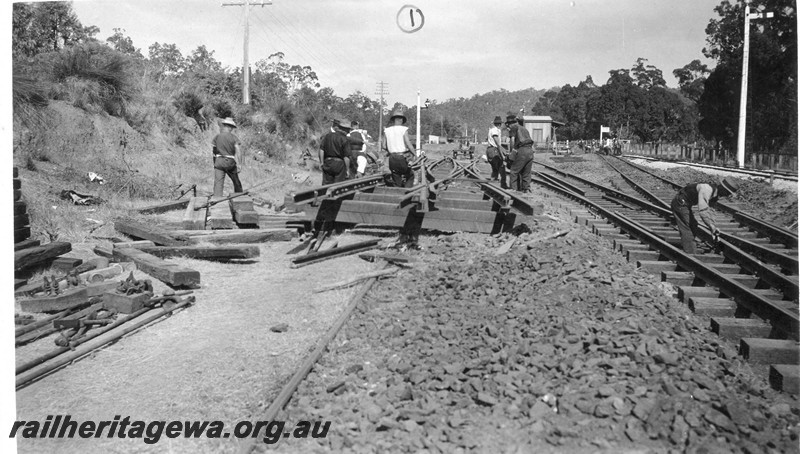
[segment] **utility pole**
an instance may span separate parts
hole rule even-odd
[[[420,95],[420,91],[418,88],[417,92],[417,96],[416,119],[416,156],[419,157],[421,150],[421,130],[420,132],[421,125],[421,117]]]
[[[737,148],[737,159],[739,168],[743,168],[745,163],[745,143],[746,121],[746,112],[748,81],[749,51],[750,19],[771,18],[775,15],[771,12],[757,13],[751,13],[749,5],[745,7],[744,20],[744,31],[743,54],[739,118]]]
[[[382,144],[383,115],[384,101],[384,96],[389,95],[388,88],[388,83],[381,81],[377,83],[376,91],[375,95],[380,96],[379,120],[378,133],[379,131],[378,140],[378,146],[379,154]]]
[[[249,75],[250,77],[249,62],[249,15],[250,5],[264,7],[262,6],[272,5],[271,0],[262,0],[257,3],[251,3],[250,0],[244,0],[243,2],[227,3],[223,3],[222,6],[244,6],[244,29],[243,52],[243,63],[242,67],[243,77],[242,96],[243,104],[250,104]]]

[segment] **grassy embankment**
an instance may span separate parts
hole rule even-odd
[[[202,132],[195,120],[185,115],[187,106],[178,101],[187,93],[195,93],[194,88],[177,79],[154,80],[145,73],[133,71],[131,62],[104,47],[85,45],[42,56],[28,62],[14,62],[14,83],[13,165],[19,168],[23,195],[31,217],[32,237],[44,241],[90,242],[94,238],[113,235],[113,219],[129,214],[130,209],[177,198],[183,189],[197,184],[198,195],[209,195],[214,187],[210,142],[219,129],[215,109],[203,109],[210,121],[208,129]],[[317,135],[310,126],[281,118],[291,106],[256,111],[245,106],[232,105],[223,115],[233,115],[241,126],[235,133],[241,138],[245,152],[241,178],[245,189],[264,182],[254,195],[271,203],[280,203],[286,193],[318,182],[319,176],[302,167],[301,153]],[[103,202],[95,206],[77,206],[59,197],[64,189],[101,198]],[[104,184],[89,181],[90,171],[104,177]],[[232,189],[228,179],[225,192]],[[291,128],[292,134],[280,134]],[[300,175],[298,183],[292,175]]]

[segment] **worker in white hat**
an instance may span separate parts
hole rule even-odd
[[[237,156],[241,156],[240,141],[232,132],[237,126],[231,117],[223,119],[220,124],[221,132],[215,136],[212,142],[213,147],[214,177],[214,197],[221,197],[223,194],[225,174],[232,180],[234,188],[234,193],[244,192],[238,174],[238,165]]]

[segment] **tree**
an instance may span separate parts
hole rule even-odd
[[[639,87],[648,90],[654,87],[666,87],[666,82],[663,78],[663,74],[661,70],[652,65],[645,65],[648,60],[640,57],[631,70],[631,74]]]
[[[141,54],[141,50],[135,47],[131,38],[125,35],[124,36],[125,30],[120,28],[113,28],[114,34],[106,39],[113,49],[117,51],[135,58],[144,59],[143,55]]]
[[[267,73],[273,73],[283,81],[287,88],[288,93],[290,97],[294,95],[296,91],[302,88],[320,88],[317,76],[310,66],[290,65],[284,61],[285,55],[281,52],[277,52],[272,54],[266,59],[259,60],[255,65],[258,70]],[[295,98],[295,103],[299,102],[299,98]]]
[[[186,61],[180,51],[175,44],[160,44],[156,42],[149,47],[149,61],[154,70],[155,77],[160,79],[164,77],[178,75],[182,73],[186,67]]]
[[[70,45],[94,40],[94,35],[100,31],[96,26],[83,27],[72,9],[72,2],[41,2],[32,4],[14,3],[12,8],[12,53],[16,56],[32,56],[42,52],[57,51]]]
[[[704,89],[705,82],[710,72],[707,65],[701,63],[697,58],[683,67],[673,70],[673,74],[678,80],[678,84],[682,93],[688,98],[696,102],[699,101]]]
[[[747,110],[747,149],[757,152],[775,152],[780,150],[794,154],[797,150],[797,51],[796,6],[781,0],[765,0],[760,3],[764,10],[774,12],[774,18],[752,22],[750,37],[750,56]],[[708,46],[703,49],[704,56],[717,60],[717,66],[710,74],[705,84],[705,90],[698,103],[702,117],[701,130],[706,137],[728,147],[733,147],[733,138],[738,135],[738,119],[743,47],[743,26],[744,3],[740,1],[733,3],[725,0],[714,9],[719,14],[719,19],[712,19],[706,29]]]
[[[205,45],[200,45],[187,57],[186,62],[187,69],[196,73],[212,71],[222,71],[222,64],[214,58],[214,51],[209,51]]]

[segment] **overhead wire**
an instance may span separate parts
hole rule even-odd
[[[256,18],[263,27],[258,29],[263,35],[265,39],[269,42],[274,42],[276,39],[282,43],[286,48],[289,52],[295,53],[301,56],[310,60],[314,60],[314,64],[318,64],[320,68],[324,67],[320,61],[314,57],[309,55],[305,55],[305,52],[302,53],[297,51],[297,49],[286,41],[281,34],[277,33],[271,28],[266,25],[260,17],[256,16]],[[271,32],[275,39],[271,39],[267,36],[267,32]]]

